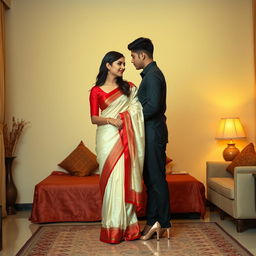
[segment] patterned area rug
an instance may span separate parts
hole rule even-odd
[[[186,256],[190,255],[205,256],[209,255],[214,256],[218,255],[227,256],[242,256],[253,255],[239,244],[236,240],[226,233],[218,224],[213,222],[207,223],[174,223],[171,232],[171,239],[169,240],[165,237],[161,238],[159,242],[154,239],[143,241],[140,240],[124,242],[116,245],[106,244],[99,241],[100,225],[57,225],[41,226],[32,236],[21,249],[16,256],[49,256],[53,255],[60,256],[85,256],[83,255],[98,256],[117,255],[134,256],[138,255],[143,256],[147,255],[162,256],[170,255],[175,256]]]

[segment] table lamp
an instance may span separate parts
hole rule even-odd
[[[223,154],[223,158],[227,161],[232,161],[239,152],[240,152],[238,148],[235,147],[235,142],[234,144],[233,139],[241,139],[246,137],[245,133],[239,118],[238,117],[232,118],[221,118],[218,131],[217,132],[216,139],[225,140],[229,140],[231,141],[227,144],[228,146],[224,149]]]

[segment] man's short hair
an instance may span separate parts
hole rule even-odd
[[[128,45],[128,49],[131,51],[138,52],[142,51],[146,53],[149,56],[147,57],[153,58],[153,54],[154,48],[153,44],[151,40],[147,38],[140,37],[135,40]]]

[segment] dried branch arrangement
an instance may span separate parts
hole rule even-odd
[[[8,131],[8,127],[7,124],[4,124],[3,132],[4,138],[5,156],[6,157],[13,157],[15,152],[16,146],[24,128],[29,122],[24,121],[26,120],[15,120],[14,116],[12,119],[12,126],[10,131]]]

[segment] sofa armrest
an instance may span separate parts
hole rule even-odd
[[[230,162],[218,161],[207,161],[206,163],[207,167],[207,171],[206,178],[217,177],[232,177],[232,175],[228,172],[226,170],[227,166],[231,163]]]
[[[234,172],[234,191],[235,195],[234,195],[236,203],[235,207],[236,215],[237,218],[256,218],[256,206],[255,202],[256,192],[256,187],[255,180],[252,174],[256,172],[256,166],[238,166],[240,167],[235,167]]]

